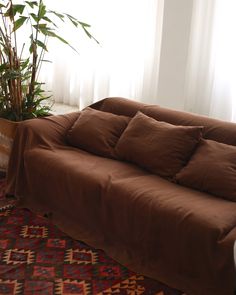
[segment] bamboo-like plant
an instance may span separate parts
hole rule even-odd
[[[42,88],[42,83],[36,80],[43,62],[47,62],[44,58],[45,51],[48,51],[47,46],[47,38],[56,38],[65,44],[71,47],[75,50],[67,41],[58,34],[59,29],[58,22],[68,21],[74,26],[83,30],[89,38],[96,40],[88,31],[89,25],[66,13],[59,13],[48,9],[42,0],[34,1],[23,1],[14,3],[14,0],[0,0],[0,117],[15,121],[19,121],[31,118],[48,115],[51,106],[46,103],[48,97]],[[24,36],[25,39],[23,43],[18,34],[22,30],[26,31],[27,25],[30,33]],[[53,16],[57,21],[53,20]]]

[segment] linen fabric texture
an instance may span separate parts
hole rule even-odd
[[[201,137],[203,127],[197,126],[177,126],[164,122],[160,122],[139,112],[138,112],[130,122],[128,126],[118,141],[116,148],[117,153],[121,159],[129,161],[136,164],[141,167],[146,169],[151,172],[160,176],[171,179],[184,166],[191,156],[195,148]]]
[[[68,132],[67,137],[68,141],[71,145],[82,149],[97,155],[110,158],[117,158],[114,148],[120,136],[126,127],[131,118],[128,117],[114,114],[93,109],[88,107],[80,113],[79,117],[76,121],[72,127]]]
[[[199,145],[191,159],[187,165],[176,175],[176,179],[179,184],[193,188],[198,190],[207,192],[220,197],[236,202],[236,147],[234,146],[225,144],[210,140],[206,140],[202,139],[199,144]]]

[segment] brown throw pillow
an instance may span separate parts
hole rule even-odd
[[[154,173],[166,178],[172,178],[186,163],[191,156],[197,143],[198,143],[202,132],[202,127],[194,126],[196,127],[188,126],[177,126],[169,124],[170,123],[160,122],[147,116],[140,112],[138,112],[134,118],[130,122],[128,126],[117,143],[116,150],[119,156],[123,159],[134,163]]]
[[[195,152],[188,164],[176,175],[176,179],[178,183],[192,188],[210,193],[215,195],[232,201],[236,201],[236,147],[229,145],[217,142],[210,140],[201,140],[198,147]]]
[[[71,145],[101,156],[112,158],[116,158],[114,148],[120,136],[126,127],[130,119],[129,117],[121,116],[106,112],[96,110],[88,107],[82,111],[79,117],[72,127],[68,132],[67,137],[68,141]]]

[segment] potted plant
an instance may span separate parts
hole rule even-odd
[[[48,38],[56,38],[61,42],[75,49],[58,33],[60,25],[65,21],[69,21],[74,26],[83,30],[89,38],[94,38],[88,30],[89,25],[80,21],[71,15],[64,13],[60,13],[48,9],[42,0],[32,1],[23,1],[14,3],[14,0],[0,0],[0,169],[7,166],[7,160],[3,156],[1,162],[1,154],[7,155],[8,154],[17,123],[24,120],[48,115],[51,107],[47,102],[48,98],[42,87],[42,83],[37,79],[42,63],[48,62],[44,60],[44,52],[48,51],[47,44]],[[18,36],[24,31],[24,40]]]

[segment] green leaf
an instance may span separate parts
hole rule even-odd
[[[55,11],[49,10],[48,12],[53,14],[59,18],[60,20],[64,21],[64,17],[66,17],[64,15],[59,13]]]
[[[0,72],[2,72],[7,69],[8,69],[8,65],[5,63],[4,63],[0,65]]]
[[[13,12],[12,7],[11,5],[5,13],[3,13],[4,17],[9,17],[11,20],[13,17]]]
[[[29,62],[29,58],[28,58],[23,62],[21,64],[21,69],[22,71],[28,66]]]
[[[39,109],[35,111],[35,115],[38,117],[43,117],[49,115],[50,107],[44,107],[46,106],[42,107]]]
[[[25,8],[25,5],[17,4],[13,4],[12,6],[13,12],[14,17],[16,14],[17,13],[18,13],[22,14]]]
[[[39,18],[38,17],[35,13],[30,13],[30,16],[35,20],[33,21],[38,22]]]
[[[38,24],[38,27],[41,28],[46,28],[47,26],[47,24],[46,23],[45,23]]]
[[[16,4],[11,4],[8,9],[4,14],[4,16],[8,17],[12,20],[17,13],[22,14],[24,10],[25,6],[26,5]]]
[[[22,77],[22,82],[26,81],[31,78],[31,72],[29,71],[25,73]],[[27,87],[27,89],[28,89],[28,88]]]
[[[45,85],[45,82],[39,82],[35,81],[34,84],[35,85]]]
[[[47,32],[49,32],[53,31],[53,28],[51,28],[47,26],[39,26],[39,29],[45,36]]]
[[[26,3],[32,8],[34,8],[34,6],[38,6],[38,2],[36,1],[25,1],[25,3]]]
[[[70,45],[68,41],[65,40],[65,39],[58,35],[54,32],[53,32],[51,28],[45,28],[47,29],[42,28],[41,27],[40,32],[43,34],[47,36],[56,38],[73,49],[75,51],[78,53],[78,52],[75,48]]]
[[[66,14],[67,17],[72,19],[76,21],[77,21],[77,19],[71,15],[70,14]]]
[[[29,48],[29,52],[32,53],[33,53],[34,42],[32,40],[30,47]]]
[[[48,22],[52,24],[56,27],[58,26],[51,20],[46,16],[45,15],[42,19],[47,21]]]
[[[69,14],[66,14],[66,15],[71,22],[72,22],[77,28],[79,24],[83,27],[92,27],[90,25],[84,22],[82,22],[78,20],[74,17]]]
[[[40,33],[41,31],[44,35],[58,38],[59,39],[64,43],[68,44],[68,42],[66,41],[61,37],[55,33],[54,33],[52,28],[48,27],[40,27],[39,30],[40,28]]]
[[[21,76],[21,75],[20,71],[13,70],[9,70],[4,74],[6,75],[4,75],[6,79],[13,80],[17,78],[20,78]]]
[[[34,95],[39,96],[43,93],[44,93],[44,89],[43,91],[39,86],[34,92]],[[39,103],[45,99],[43,98],[39,99],[38,98],[35,102],[35,104],[41,104]]]
[[[43,58],[42,62],[46,62],[51,63],[53,62],[49,60],[44,60]]]
[[[36,40],[36,44],[42,48],[46,51],[48,51],[46,46],[45,43],[41,42],[40,40]]]
[[[31,43],[33,40],[33,34],[30,34],[29,39],[30,37]]]
[[[92,36],[89,32],[84,26],[83,29],[87,36],[88,36],[91,40]]]
[[[19,19],[14,22],[13,32],[14,31],[15,31],[21,27],[28,18],[28,17],[21,16]]]
[[[32,118],[37,118],[37,113],[36,112],[32,112],[32,114],[31,112]]]
[[[42,23],[40,24],[34,25],[32,26],[36,29],[40,29],[39,30],[47,28],[47,24],[46,23]]]
[[[40,2],[38,14],[38,16],[40,19],[44,17],[46,14],[46,6],[42,3],[44,2]]]
[[[97,44],[99,44],[98,40],[93,37],[85,27],[82,27],[84,31],[89,38],[94,40]]]
[[[66,40],[55,33],[54,32],[50,32],[49,36],[54,37],[58,39],[62,42],[68,45],[70,44],[66,41]]]
[[[72,24],[76,27],[78,27],[78,22],[77,22],[69,17],[68,17]]]
[[[83,27],[90,27],[92,26],[88,24],[80,21],[77,22]]]

